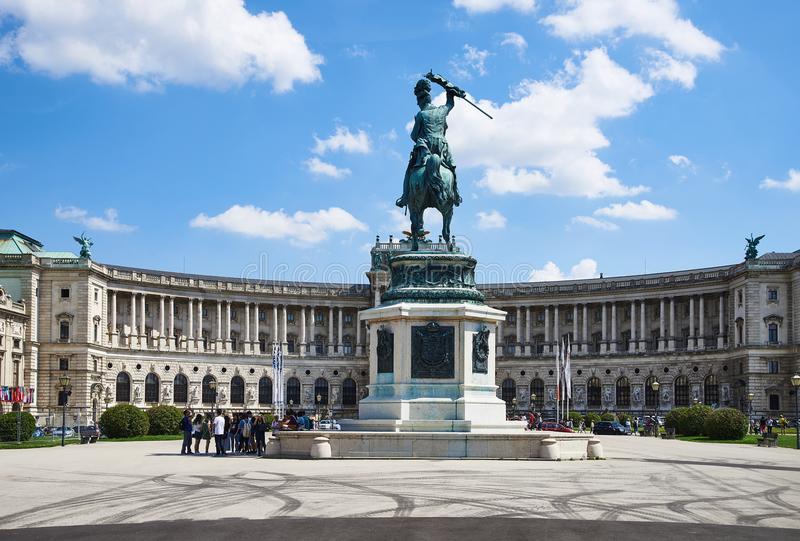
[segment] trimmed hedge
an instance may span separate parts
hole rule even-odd
[[[704,427],[704,434],[710,438],[722,440],[740,440],[747,434],[748,424],[748,419],[743,413],[736,409],[732,408],[722,408],[713,411],[705,418]]]
[[[689,436],[704,435],[706,418],[714,411],[711,407],[703,404],[697,404],[690,407],[680,407],[672,409],[666,416],[665,423],[666,427],[675,428],[677,434]]]
[[[601,416],[595,413],[588,413],[584,418],[586,427],[591,427],[592,421],[596,424],[601,421]]]
[[[688,407],[676,407],[667,413],[665,417],[665,427],[670,428],[674,428],[677,434],[683,434],[682,429],[685,425],[685,421],[688,411]]]
[[[573,424],[573,428],[577,429],[579,426],[582,419],[583,421],[583,416],[579,413],[574,411],[569,412],[569,417]]]
[[[606,412],[608,413],[604,413],[600,416],[600,420],[605,421],[610,421],[612,422],[617,421],[617,417],[614,413]]]
[[[617,412],[616,416],[618,420],[621,424],[625,425],[626,421],[632,421],[631,416],[627,413],[621,412]]]
[[[149,423],[149,435],[159,435],[178,434],[180,431],[180,424],[183,417],[182,410],[174,406],[168,405],[161,405],[150,408],[147,412]]]
[[[131,404],[119,404],[104,411],[100,418],[99,425],[101,431],[107,438],[124,438],[147,435],[149,428],[149,418],[146,412]]]
[[[0,441],[17,441],[17,412],[11,412],[0,415]],[[26,441],[30,439],[36,426],[35,418],[29,412],[22,412],[20,420],[20,441]]]

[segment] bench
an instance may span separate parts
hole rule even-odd
[[[661,434],[661,438],[664,439],[675,439],[675,428],[671,427],[667,427],[664,434]]]
[[[777,447],[778,433],[768,433],[763,435],[763,437],[758,439],[758,447]]]

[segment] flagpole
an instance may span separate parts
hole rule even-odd
[[[560,419],[560,403],[561,397],[560,390],[560,346],[558,342],[556,342],[556,376],[557,380],[556,399],[556,418],[555,420],[557,424]]]

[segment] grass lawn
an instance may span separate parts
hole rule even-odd
[[[21,442],[20,443],[12,442],[0,442],[0,450],[7,449],[23,449],[40,448],[61,446],[61,442],[60,438],[56,439],[48,438],[39,438]],[[80,443],[77,439],[66,439],[64,444],[68,445]]]
[[[712,439],[706,436],[679,436],[675,438],[684,441],[707,443],[742,444],[755,445],[758,443],[759,436],[755,435],[746,435],[743,439],[737,440],[720,440]],[[796,437],[794,434],[790,435],[780,435],[778,438],[778,446],[786,448],[795,448],[796,444]]]
[[[148,435],[125,438],[102,438],[98,441],[101,443],[109,442],[111,443],[115,442],[150,441],[167,441],[182,440],[182,434],[171,434],[169,435]]]

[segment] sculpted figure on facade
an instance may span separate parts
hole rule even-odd
[[[140,402],[142,398],[142,394],[141,389],[139,385],[135,385],[134,388],[134,402]]]

